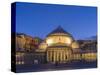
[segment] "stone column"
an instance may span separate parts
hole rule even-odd
[[[54,51],[52,51],[52,55],[51,59],[52,57],[52,63],[54,59]]]
[[[68,57],[68,52],[67,50],[65,54],[66,56],[66,60],[67,62],[69,58]]]
[[[55,53],[55,62],[57,62],[57,50]]]
[[[62,54],[60,50],[60,63],[62,61],[61,56],[61,55]]]
[[[63,60],[63,52],[61,50],[61,63]]]
[[[50,62],[52,62],[52,51],[50,51]]]
[[[59,51],[57,51],[57,63],[59,60]]]
[[[70,61],[72,57],[71,52],[70,50],[69,52],[69,61]]]
[[[54,55],[53,61],[55,64],[56,56],[56,52],[54,51],[53,57]]]
[[[50,56],[48,55],[50,55],[48,50],[47,53],[47,62],[49,62],[49,60]]]
[[[63,59],[65,63],[66,57],[65,50],[64,52],[63,50],[64,54],[63,52]]]
[[[46,57],[48,63],[48,52],[47,50],[47,54]]]

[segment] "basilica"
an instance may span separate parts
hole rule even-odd
[[[71,34],[70,34],[64,30],[59,25],[59,27],[55,29],[55,30],[48,34],[46,38],[39,46],[39,50],[45,52],[46,52],[46,58],[47,62],[52,63],[64,63],[68,62],[72,60],[73,56],[71,55],[74,55],[74,51],[73,50],[75,49],[77,53],[76,56],[73,57],[77,59],[79,60],[80,58],[79,50],[79,46],[77,42],[78,41],[75,41]]]
[[[79,41],[74,39],[74,38],[71,34],[67,32],[60,26],[58,26],[58,27],[48,34],[45,39],[41,39],[36,37],[32,37],[24,34],[16,34],[16,62],[17,65],[24,64],[49,64],[47,63],[55,64],[60,63],[58,64],[62,63],[66,63],[75,62],[83,60],[88,61],[88,62],[95,61],[97,60],[96,56],[97,56],[96,50],[97,44],[96,46],[96,41],[92,40],[94,41],[88,41],[89,42],[90,46],[88,46],[88,48],[86,50],[82,51],[83,45],[84,47],[88,45],[84,45],[84,42],[82,41],[80,42],[83,42],[82,45],[81,45]],[[93,45],[92,47],[94,48],[91,48],[91,46],[92,44]],[[85,43],[87,43],[87,42],[86,40]]]

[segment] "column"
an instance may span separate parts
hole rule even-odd
[[[62,61],[60,59],[60,49],[58,52],[58,62]]]
[[[48,51],[48,59],[50,63],[50,51]]]
[[[53,62],[54,57],[53,53],[54,55],[54,51],[50,51],[52,52],[51,61]]]
[[[64,52],[63,57],[65,63],[66,58],[64,57],[66,57],[65,52],[66,51],[62,51]]]
[[[54,50],[53,58],[54,56],[53,61],[54,62],[55,62],[56,56],[56,52]]]
[[[46,56],[47,59],[47,63],[49,60],[49,52],[47,50],[47,58]]]
[[[59,60],[59,51],[57,51],[56,55],[57,53],[57,63]]]
[[[64,52],[62,50],[62,64],[64,60]]]
[[[70,50],[69,53],[69,62],[72,58],[72,55]]]
[[[60,50],[60,63],[62,61],[61,57],[62,53]]]
[[[56,51],[56,61],[58,61],[58,51]]]
[[[57,50],[55,53],[55,62],[57,62]]]
[[[61,59],[63,63],[63,50],[61,53]]]
[[[68,51],[66,51],[66,60],[67,62],[69,58],[68,54]]]
[[[50,62],[52,62],[52,51],[50,51]]]

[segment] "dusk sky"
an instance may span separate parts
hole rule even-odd
[[[72,35],[75,39],[81,39],[93,36],[97,34],[97,8],[95,7],[89,7],[77,6],[61,5],[42,4],[28,3],[19,3],[19,1],[16,5],[16,32],[24,33],[26,34],[34,37],[37,36],[43,39],[44,37],[45,39],[46,35],[59,26],[59,25]]]

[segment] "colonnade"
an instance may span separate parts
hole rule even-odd
[[[55,50],[47,50],[47,61],[49,62],[56,63],[56,62],[60,63],[64,63],[71,60],[71,51],[67,50],[62,50],[59,49]]]

